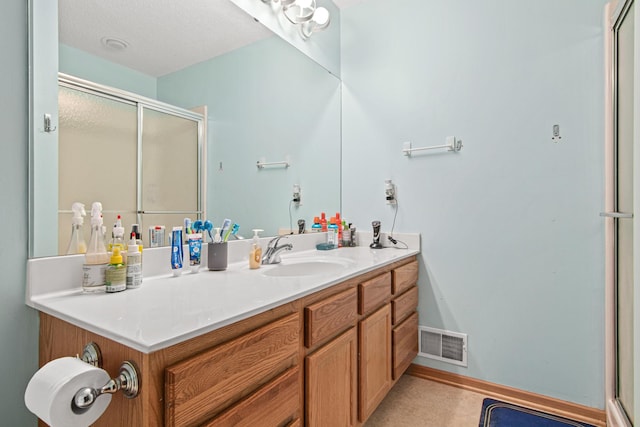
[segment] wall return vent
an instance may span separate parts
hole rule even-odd
[[[457,365],[467,367],[467,334],[452,332],[424,326],[420,326],[419,343],[419,356],[437,360]]]

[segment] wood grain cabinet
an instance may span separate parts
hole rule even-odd
[[[363,423],[370,416],[389,391],[392,382],[391,373],[392,364],[391,341],[391,315],[390,304],[388,303],[377,311],[359,322],[359,349],[360,353],[359,368],[359,418]]]
[[[143,353],[44,313],[40,312],[40,366],[56,358],[72,355],[92,340],[101,347],[105,369],[114,377],[122,360],[132,360],[141,372],[140,394],[134,399],[127,399],[121,394],[114,395],[108,409],[93,427],[146,426],[204,426],[213,427],[236,426],[286,427],[317,426],[362,426],[417,354],[418,262],[412,257],[365,273],[309,295],[232,324],[151,353]]]
[[[418,264],[415,260],[393,270],[392,274],[393,278],[392,287],[393,298],[391,303],[393,328],[392,333],[392,377],[395,382],[409,366],[418,353],[418,316],[417,312],[418,300],[418,289],[417,285],[418,275]]]
[[[306,425],[310,427],[342,426],[347,427],[356,425],[357,379],[357,337],[356,328],[353,327],[305,358],[306,379],[305,377],[306,391]]]
[[[224,409],[240,401],[243,397],[264,385],[289,368],[298,364],[299,340],[299,315],[295,313],[259,328],[166,368],[165,382],[166,410],[166,425],[179,427],[200,425]],[[285,416],[285,420],[298,408]]]

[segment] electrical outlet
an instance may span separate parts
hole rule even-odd
[[[301,189],[299,185],[298,184],[294,184],[293,187],[293,197],[292,201],[297,205],[295,206],[299,206],[302,204],[301,201]]]
[[[394,205],[397,203],[396,198],[396,188],[395,184],[392,183],[392,180],[388,179],[390,180],[385,180],[385,196],[386,204],[390,205]]]

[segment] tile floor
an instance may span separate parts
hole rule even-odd
[[[405,374],[396,384],[366,423],[365,427],[478,427],[483,400],[486,396],[435,382],[411,376]]]

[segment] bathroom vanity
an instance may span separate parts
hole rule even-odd
[[[31,305],[40,311],[40,366],[56,358],[77,354],[88,342],[95,342],[102,351],[104,369],[113,376],[123,360],[134,361],[140,373],[140,393],[134,400],[115,393],[109,407],[95,426],[358,426],[364,423],[416,356],[418,349],[418,281],[417,250],[373,249],[359,247],[335,250],[325,256],[314,250],[314,256],[346,263],[341,272],[303,277],[279,276],[278,271],[296,260],[296,256],[283,260],[282,265],[250,270],[244,264],[232,265],[224,272],[202,272],[177,278],[163,276],[146,279],[141,288],[116,295],[83,295],[78,292],[59,293],[32,299]]]

